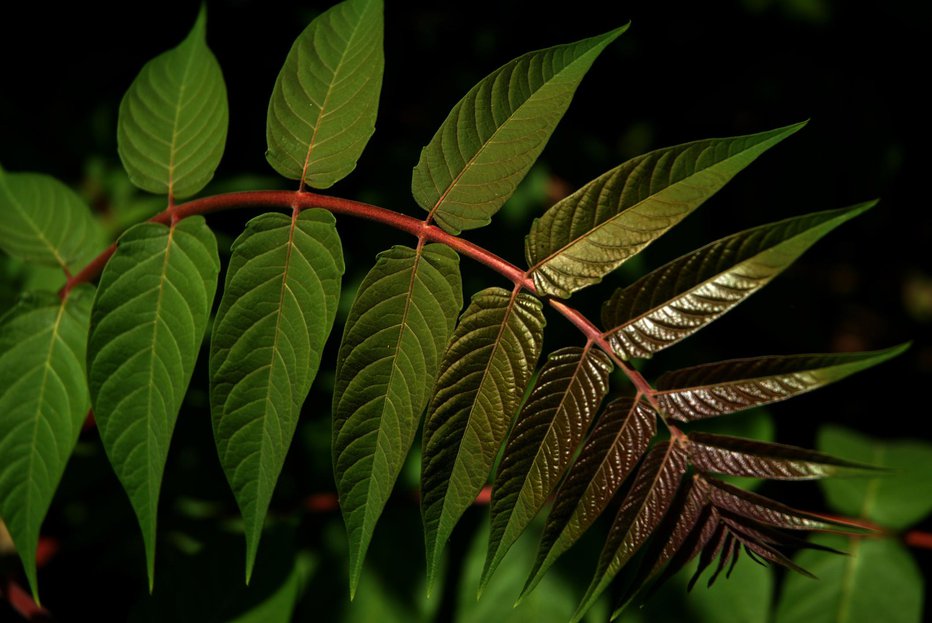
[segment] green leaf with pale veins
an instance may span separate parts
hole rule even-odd
[[[76,272],[103,247],[103,231],[86,204],[69,188],[50,176],[34,173],[8,173],[0,166],[0,249],[13,257],[30,263],[57,266],[70,272]]]
[[[525,242],[525,253],[536,288],[540,293],[566,298],[575,291],[598,282],[606,275],[668,231],[727,183],[735,175],[768,149],[800,129],[803,123],[757,134],[729,138],[704,140],[658,150],[631,160],[605,173],[553,206],[541,217],[534,221]]]
[[[182,43],[148,62],[139,73],[123,97],[119,111],[117,140],[119,155],[133,183],[144,190],[177,198],[186,197],[197,193],[211,180],[223,154],[228,126],[228,107],[225,83],[218,62],[206,44],[206,9],[202,7],[194,26]]]
[[[412,191],[415,199],[444,230],[453,233],[485,226],[510,196],[537,158],[568,107],[579,83],[602,50],[626,30],[625,26],[599,36],[526,54],[500,67],[475,85],[454,107],[427,146],[423,148],[412,178]]]
[[[767,284],[819,239],[839,225],[871,208],[877,202],[869,202],[848,208],[805,215],[750,229],[722,239],[671,262],[647,275],[628,287],[618,289],[602,309],[603,326],[609,327],[605,334],[614,350],[621,358],[646,357],[687,337],[722,315]]]
[[[205,333],[220,268],[216,239],[202,217],[196,215],[171,226],[146,222],[130,228],[119,239],[117,249],[104,269],[93,307],[87,352],[89,389],[97,425],[106,453],[131,501],[143,533],[151,588],[153,581],[158,497],[173,428]]]
[[[244,519],[246,542],[246,578],[251,576],[266,513],[303,405],[319,366],[322,351],[333,324],[339,299],[344,262],[333,215],[323,210],[311,209],[292,216],[276,213],[263,214],[251,220],[234,243],[223,295],[212,330],[210,360],[210,392],[212,423],[219,457]]]
[[[480,583],[482,589],[511,546],[524,531],[556,488],[589,427],[608,388],[609,375],[613,368],[610,357],[590,345],[583,348],[573,347],[561,349],[552,353],[538,375],[534,388],[522,410],[509,437],[492,491],[490,536],[487,556]]]
[[[634,403],[629,399],[623,398],[610,402],[601,414],[578,459],[573,465],[555,497],[553,508],[548,516],[534,566],[522,591],[522,597],[533,590],[553,563],[578,540],[603,512],[648,448],[649,443],[656,433],[656,413],[642,402]]]
[[[351,596],[355,591],[372,534],[413,441],[440,367],[441,358],[463,303],[458,255],[445,245],[429,244],[418,249],[396,246],[380,254],[377,263],[360,285],[347,320],[337,361],[333,408],[333,465],[340,503],[349,538]]]
[[[852,353],[775,356],[722,361],[664,373],[656,382],[656,399],[664,415],[684,422],[713,417],[783,400],[834,382],[883,362],[904,352],[909,345],[905,344],[882,350]]]
[[[429,406],[423,434],[422,481],[421,509],[424,523],[429,587],[438,570],[441,552],[455,525],[487,481],[494,462],[520,404],[540,354],[545,322],[540,301],[531,295],[517,291],[510,293],[500,288],[489,288],[474,294],[470,305],[461,317],[444,355],[436,390]]]
[[[328,188],[351,172],[374,131],[384,65],[383,40],[383,9],[381,0],[348,0],[336,5],[313,20],[295,41],[277,78],[269,104],[267,123],[268,161],[282,176],[300,180],[313,188]]]
[[[85,357],[92,291],[91,286],[78,286],[62,301],[52,293],[27,293],[0,321],[0,457],[0,516],[8,529],[21,559],[34,597],[39,600],[35,559],[40,527],[76,442],[90,405],[85,377]]]

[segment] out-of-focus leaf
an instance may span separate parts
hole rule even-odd
[[[124,233],[103,272],[93,307],[87,352],[89,389],[97,427],[109,460],[128,495],[142,530],[151,588],[154,576],[157,512],[160,487],[175,422],[194,369],[215,294],[220,266],[216,240],[202,216],[194,216],[169,226],[153,223],[140,223]]]
[[[480,584],[481,590],[511,545],[523,532],[557,486],[590,425],[608,389],[609,375],[613,367],[608,355],[588,345],[584,348],[573,347],[561,349],[551,354],[539,374],[533,390],[521,412],[510,435],[492,491],[490,536],[488,553]]]
[[[424,524],[429,587],[439,564],[440,554],[456,523],[486,482],[493,464],[519,406],[540,354],[545,321],[541,302],[531,295],[521,292],[510,293],[500,288],[488,288],[474,295],[470,305],[460,319],[444,355],[435,392],[430,404],[423,431],[422,492],[421,506]]]
[[[766,150],[800,129],[803,123],[762,133],[722,139],[705,140],[657,150],[629,161],[605,173],[553,206],[540,218],[534,221],[525,242],[525,255],[538,293],[566,298],[581,288],[594,284],[678,223]]]
[[[0,166],[0,249],[11,256],[26,262],[59,267],[70,272],[77,272],[83,263],[93,257],[103,247],[103,232],[87,205],[70,189],[50,176],[34,173],[8,173]]]
[[[332,214],[323,210],[306,210],[293,217],[278,213],[263,214],[249,221],[246,230],[234,241],[223,293],[211,336],[210,373],[210,396],[213,430],[220,460],[244,519],[246,542],[246,577],[250,577],[267,509],[294,433],[301,409],[319,367],[322,352],[335,318],[344,266],[341,245]]]
[[[874,623],[880,621],[887,623],[921,623],[924,592],[922,574],[907,550],[893,539],[849,539],[836,535],[818,535],[812,538],[818,544],[846,551],[848,556],[840,556],[818,551],[803,551],[794,559],[798,564],[810,570],[818,577],[817,581],[793,574],[787,576],[776,611],[775,623]]]
[[[336,369],[336,384],[333,399],[333,464],[341,508],[348,532],[350,549],[350,592],[354,594],[368,546],[377,521],[402,468],[441,366],[441,356],[452,332],[462,300],[458,255],[445,245],[430,244],[416,250],[398,245],[380,254],[376,264],[360,286],[345,326]]]
[[[428,145],[423,148],[412,178],[412,191],[415,199],[444,230],[453,233],[485,226],[511,195],[538,156],[569,105],[577,87],[591,65],[604,48],[624,32],[626,26],[596,37],[529,53],[511,61],[488,75],[468,92],[454,107]]]
[[[904,529],[919,521],[932,512],[932,444],[923,441],[906,439],[891,441],[873,439],[842,427],[826,426],[819,430],[817,446],[822,450],[850,458],[867,462],[892,469],[894,473],[873,479],[838,479],[820,483],[830,505],[840,513],[870,520],[890,529]]]
[[[602,321],[612,348],[621,358],[647,357],[689,336],[728,311],[767,284],[819,239],[836,227],[873,206],[877,202],[869,202],[848,208],[817,213],[789,219],[744,231],[720,240],[671,262],[645,276],[630,286],[618,290],[602,307]]]
[[[639,469],[631,488],[623,501],[607,538],[593,579],[572,620],[579,621],[595,600],[608,586],[623,566],[627,564],[661,522],[676,495],[687,466],[687,454],[677,441],[666,441],[655,446],[645,458]]]
[[[657,393],[656,397],[664,415],[684,422],[717,416],[783,400],[834,382],[883,362],[905,351],[908,343],[882,350],[856,353],[777,356],[730,360],[700,365],[663,374],[656,382]]]
[[[125,94],[120,106],[117,133],[119,155],[133,183],[146,191],[178,198],[190,196],[201,190],[212,178],[223,154],[228,126],[228,107],[225,84],[219,64],[206,44],[206,10],[203,5],[194,26],[182,43],[148,62],[142,69]]]
[[[286,177],[300,180],[313,188],[328,188],[351,172],[374,131],[384,65],[382,0],[348,0],[334,6],[314,19],[296,39],[277,78],[269,104],[267,124],[267,159],[274,169]]]
[[[52,293],[30,293],[23,295],[17,304],[0,319],[0,457],[0,516],[8,529],[21,559],[35,600],[38,596],[35,556],[40,528],[76,442],[90,404],[85,377],[85,352],[93,291],[89,285],[74,289],[63,302]]]

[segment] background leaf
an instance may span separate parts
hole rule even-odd
[[[223,154],[228,126],[228,108],[225,83],[217,60],[206,44],[206,9],[203,5],[190,33],[181,44],[148,62],[133,81],[120,104],[117,134],[119,155],[133,183],[146,191],[178,198],[190,196],[201,190],[212,178]]]
[[[671,262],[645,276],[626,288],[619,288],[602,307],[602,322],[613,350],[622,358],[646,357],[687,337],[722,315],[767,284],[819,239],[839,225],[871,208],[876,201],[848,208],[806,215],[758,227],[729,236]]]
[[[424,522],[429,586],[438,569],[441,552],[456,523],[487,481],[492,466],[519,406],[541,351],[545,321],[541,302],[531,295],[521,292],[510,293],[500,288],[488,288],[477,293],[461,317],[443,357],[440,374],[424,425],[423,440],[421,508]]]
[[[234,243],[223,295],[213,328],[210,354],[211,410],[215,438],[221,462],[244,519],[247,547],[245,576],[250,577],[267,509],[295,430],[302,405],[316,375],[325,342],[330,334],[339,300],[341,279],[344,269],[341,245],[332,213],[313,208],[290,217],[279,213],[264,214],[252,219]]]
[[[731,360],[701,365],[665,373],[658,378],[655,385],[658,391],[656,397],[664,415],[677,420],[688,421],[718,416],[786,399],[799,394],[816,389],[883,362],[905,351],[909,345],[905,344],[882,350],[852,353],[775,356]]]
[[[87,206],[73,191],[50,176],[33,173],[9,173],[0,168],[0,249],[15,258],[28,262],[60,267],[74,273],[103,247],[103,232]]]
[[[922,576],[911,556],[900,544],[891,539],[849,539],[836,535],[818,535],[812,538],[815,543],[846,551],[849,555],[841,556],[819,551],[805,550],[795,557],[795,561],[818,577],[817,581],[795,574],[787,575],[776,611],[775,623],[872,623],[879,621],[894,623],[918,623],[922,620],[923,588]]]
[[[78,286],[63,302],[53,293],[25,294],[13,309],[0,318],[0,457],[0,516],[8,529],[21,559],[34,596],[38,599],[38,590],[35,560],[40,528],[76,442],[90,404],[85,379],[85,354],[92,290],[91,286]]]
[[[825,426],[820,429],[817,440],[818,449],[852,459],[890,468],[892,473],[871,479],[833,479],[819,484],[833,509],[843,514],[870,520],[890,529],[904,529],[920,521],[932,512],[932,442],[905,439],[892,441],[874,439],[839,426]]]
[[[428,244],[416,250],[397,245],[379,255],[377,263],[360,285],[345,327],[337,364],[334,395],[332,448],[335,479],[349,538],[350,570],[350,593],[354,593],[373,531],[410,448],[439,369],[441,355],[453,329],[457,313],[463,305],[458,255],[443,244]]]
[[[511,545],[526,528],[556,488],[595,416],[601,402],[608,390],[609,375],[614,367],[606,354],[588,344],[585,348],[571,347],[552,352],[538,375],[534,388],[519,415],[511,433],[492,489],[491,512],[491,525],[488,554],[482,576],[481,587],[485,584]]]
[[[525,255],[538,293],[567,298],[575,291],[595,283],[677,224],[765,151],[800,129],[803,123],[766,132],[730,138],[705,140],[657,150],[629,161],[605,173],[553,206],[541,217],[534,220],[525,242]]]
[[[282,176],[300,180],[313,188],[328,188],[352,171],[366,144],[374,132],[384,65],[382,1],[378,0],[348,0],[334,6],[313,20],[295,41],[277,78],[269,104],[267,124],[267,160]]]
[[[578,85],[601,51],[626,30],[625,26],[602,35],[529,53],[507,63],[484,78],[456,104],[427,146],[423,148],[412,177],[412,191],[415,199],[444,230],[453,233],[485,226],[512,194],[540,153],[568,107]]]
[[[216,240],[203,218],[195,215],[172,226],[144,222],[131,228],[119,239],[117,249],[104,269],[93,307],[87,355],[89,389],[97,425],[106,453],[135,510],[143,534],[151,589],[153,580],[158,498],[172,431],[194,368],[214,298],[220,268]]]

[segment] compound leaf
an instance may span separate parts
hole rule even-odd
[[[341,507],[349,538],[351,596],[355,590],[372,533],[412,443],[439,370],[443,352],[463,303],[458,255],[445,245],[430,244],[416,250],[401,245],[379,254],[377,263],[362,282],[346,323],[337,363],[333,410],[333,465]]]
[[[657,379],[656,386],[658,390],[656,397],[664,415],[684,422],[713,417],[783,400],[818,388],[883,362],[905,351],[909,345],[905,344],[882,350],[854,353],[775,356],[731,360],[701,365],[666,373]]]
[[[657,150],[629,161],[605,173],[550,208],[542,217],[535,219],[525,242],[525,253],[536,288],[540,293],[566,298],[575,291],[598,282],[606,275],[678,223],[765,151],[800,129],[803,123],[757,134],[721,139],[710,139]]]
[[[423,148],[412,178],[412,191],[415,199],[444,230],[453,233],[484,226],[508,199],[543,149],[549,137],[567,109],[580,81],[603,49],[626,30],[626,25],[602,35],[529,53],[507,63],[484,78],[456,104],[427,146]]]
[[[421,509],[424,522],[429,586],[437,571],[442,550],[457,521],[471,504],[487,480],[495,459],[517,411],[540,354],[545,321],[541,302],[531,295],[517,291],[510,293],[500,288],[488,288],[477,293],[460,319],[444,355],[436,390],[429,406],[423,434],[422,483]]]
[[[656,414],[641,402],[635,403],[628,399],[622,398],[609,403],[599,418],[580,455],[556,494],[553,507],[547,519],[534,566],[522,592],[522,597],[534,588],[557,558],[572,546],[603,512],[617,491],[640,460],[656,432]]]
[[[805,215],[758,227],[729,236],[671,262],[645,276],[630,286],[618,289],[602,309],[603,326],[610,327],[605,333],[614,351],[622,358],[646,357],[687,337],[722,315],[767,284],[819,239],[839,225],[872,207],[877,202],[869,202],[848,208]]]
[[[267,123],[268,161],[284,177],[300,180],[313,188],[328,188],[351,172],[374,131],[384,66],[383,41],[383,9],[381,0],[348,0],[334,6],[313,20],[295,41],[277,78],[269,104]]]
[[[192,30],[181,44],[149,61],[141,70],[122,99],[119,111],[117,140],[119,155],[133,183],[144,190],[177,198],[190,196],[201,190],[212,178],[223,154],[228,126],[228,107],[225,83],[218,62],[206,44],[206,10],[203,6]]]
[[[331,213],[313,208],[292,216],[272,212],[253,218],[234,243],[223,295],[212,330],[210,361],[210,394],[213,429],[220,460],[244,518],[246,542],[246,578],[251,575],[267,509],[295,430],[302,405],[309,392],[336,315],[344,266],[341,245]]]
[[[11,256],[27,262],[61,267],[72,273],[101,249],[104,233],[87,205],[69,188],[50,176],[33,173],[9,173],[0,168],[0,248]]]
[[[539,373],[534,388],[519,415],[509,437],[492,491],[489,547],[480,585],[484,587],[489,578],[510,547],[527,527],[557,486],[595,416],[601,402],[608,390],[609,375],[613,368],[610,358],[601,351],[587,346],[563,348],[551,354]]]
[[[220,268],[216,239],[203,218],[195,215],[172,226],[146,222],[130,228],[119,239],[116,250],[104,269],[93,307],[87,351],[89,389],[98,431],[111,464],[129,497],[143,533],[151,588],[154,577],[157,508],[160,487],[173,429],[206,329]]]
[[[79,286],[63,301],[51,293],[27,293],[0,320],[0,454],[0,516],[8,529],[21,559],[34,597],[38,600],[38,590],[35,558],[40,528],[87,414],[90,403],[85,378],[85,357],[92,293],[91,286]]]

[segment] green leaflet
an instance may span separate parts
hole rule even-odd
[[[0,168],[0,248],[11,256],[27,262],[55,266],[74,272],[81,268],[81,264],[95,255],[102,247],[103,233],[99,223],[94,219],[88,206],[69,188],[50,176],[33,173],[9,173]]]
[[[817,448],[850,459],[887,467],[894,472],[874,479],[833,479],[820,482],[820,486],[832,508],[839,513],[871,520],[886,528],[897,530],[905,529],[920,521],[932,512],[932,445],[927,441],[911,439],[877,440],[838,426],[825,426],[818,431]]]
[[[346,323],[336,367],[336,382],[333,399],[333,466],[341,508],[348,533],[350,562],[350,593],[354,595],[372,533],[412,443],[439,369],[441,357],[463,303],[458,255],[445,245],[429,244],[417,250],[398,245],[379,254],[377,263],[362,282]]]
[[[700,141],[662,149],[635,158],[605,173],[550,208],[542,217],[535,219],[525,242],[525,253],[538,293],[566,298],[577,290],[599,282],[603,277],[658,238],[688,215],[766,150],[800,129],[805,123],[801,123],[758,134]]]
[[[180,221],[172,227],[154,223],[142,223],[131,228],[119,238],[117,249],[104,270],[93,306],[87,352],[89,389],[97,426],[108,457],[129,497],[142,529],[151,588],[154,577],[157,509],[160,486],[173,429],[203,338],[216,288],[220,265],[215,237],[200,215]]]
[[[374,132],[384,64],[382,44],[383,21],[381,0],[348,0],[336,5],[313,20],[295,41],[277,78],[269,104],[267,124],[267,161],[282,175],[317,188],[328,188],[352,171],[366,144]]]
[[[526,54],[498,68],[473,87],[454,107],[427,146],[423,148],[412,178],[412,191],[415,199],[444,230],[453,233],[485,226],[512,194],[538,156],[569,105],[579,83],[601,51],[628,28],[624,26],[599,36]]]
[[[510,547],[523,532],[556,488],[608,390],[609,375],[613,368],[611,360],[601,351],[588,346],[584,348],[571,347],[558,350],[551,354],[539,373],[533,390],[514,425],[492,490],[491,526],[487,556],[480,583],[481,591]]]
[[[909,345],[905,344],[883,350],[855,353],[777,356],[730,360],[691,367],[663,374],[656,382],[656,398],[665,416],[682,421],[689,421],[722,415],[786,399],[799,394],[816,389],[883,362],[905,351]]]
[[[797,574],[787,574],[774,619],[776,623],[873,623],[877,621],[888,623],[920,623],[922,619],[924,592],[922,573],[908,551],[894,539],[849,539],[836,535],[819,535],[812,538],[814,543],[846,551],[847,557],[821,551],[804,550],[793,560],[817,576],[818,582]]]
[[[194,26],[182,44],[147,62],[128,89],[120,104],[117,135],[119,156],[133,183],[144,190],[177,198],[187,197],[200,191],[211,179],[223,154],[228,126],[228,108],[225,85],[219,64],[206,44],[206,10],[203,5]]]
[[[534,566],[521,593],[522,598],[536,586],[553,563],[578,540],[603,512],[643,455],[656,432],[656,413],[642,403],[634,403],[629,399],[623,398],[610,402],[601,414],[580,455],[556,494],[553,507],[547,519]]]
[[[630,286],[618,289],[602,309],[603,326],[610,327],[605,333],[614,351],[622,358],[646,357],[689,336],[731,309],[768,283],[820,238],[841,224],[872,207],[877,202],[870,202],[843,209],[810,214],[750,229],[722,239],[671,262],[645,276]]]
[[[63,302],[53,293],[24,294],[16,306],[0,319],[0,457],[0,516],[7,526],[23,564],[34,598],[39,600],[35,558],[40,528],[90,406],[85,378],[85,350],[93,288],[89,286],[78,286]]]
[[[310,389],[335,318],[344,268],[341,245],[332,214],[315,208],[292,217],[272,212],[253,218],[234,243],[223,295],[212,330],[210,360],[210,400],[214,434],[220,460],[244,519],[246,543],[246,579],[251,576],[266,513],[296,427],[302,405]]]
[[[429,406],[423,434],[422,483],[421,509],[424,523],[429,587],[438,570],[441,552],[456,523],[486,483],[493,464],[519,406],[540,354],[545,321],[540,301],[531,295],[521,292],[510,293],[500,288],[489,288],[474,294],[470,305],[461,317],[444,355],[436,390]]]

